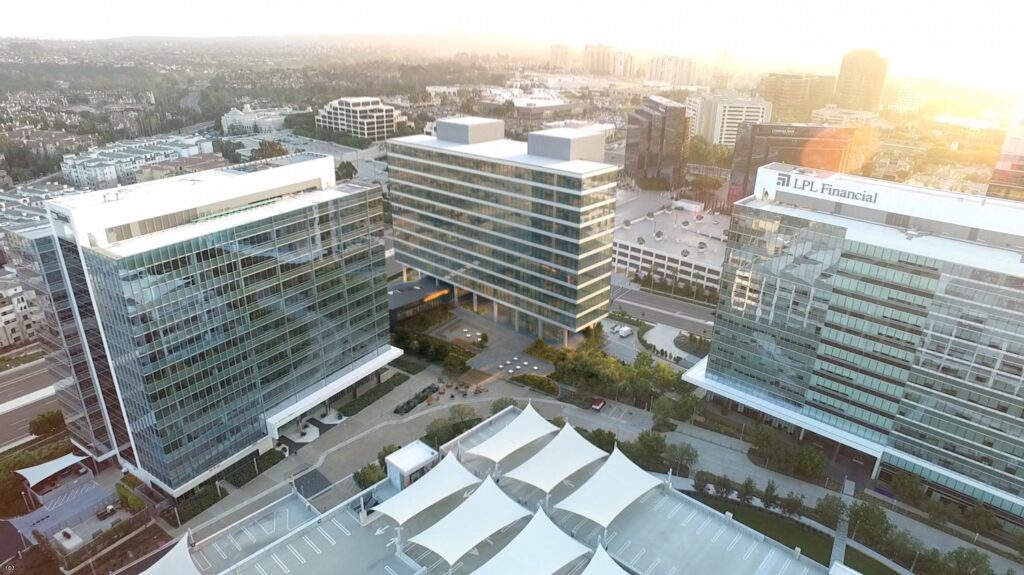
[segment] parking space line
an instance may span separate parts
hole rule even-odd
[[[674,575],[677,570],[677,567],[673,566],[665,575]]]
[[[261,575],[268,575],[267,573],[262,567],[259,563],[255,563],[254,565],[256,569],[259,573]]]
[[[727,551],[731,551],[741,538],[742,534],[738,533],[737,533],[734,538],[731,542],[729,546],[727,547]]]
[[[253,543],[257,542],[255,538],[247,528],[248,527],[243,527],[242,529],[245,534],[250,540]]]
[[[211,568],[213,564],[209,560],[205,555],[202,550],[197,551],[197,556],[202,558],[202,560],[207,564],[204,566],[200,563],[200,568],[204,571]]]
[[[221,549],[216,541],[215,540],[212,544],[212,545],[217,552],[222,558],[223,559],[227,559],[227,556],[225,552]]]
[[[623,547],[619,549],[620,550],[616,553],[621,555],[631,544],[631,540],[627,540]]]
[[[681,524],[681,526],[685,527],[692,519],[697,513],[696,509],[691,511],[691,512]]]
[[[385,565],[384,569],[388,575],[398,575],[396,571],[389,566]]]
[[[613,531],[609,536],[605,544],[606,549],[616,537],[618,533],[617,531]]]
[[[241,546],[232,534],[228,533],[227,537],[232,544],[238,551],[242,550]]]
[[[273,530],[268,530],[267,528],[261,520],[257,520],[257,523],[262,530],[263,530],[266,535],[271,535],[273,534]]]
[[[346,536],[350,536],[351,534],[348,530],[348,529],[343,526],[336,518],[332,518],[331,520],[339,530],[343,532]]]
[[[778,572],[780,575],[786,571],[792,562],[792,558],[787,558],[785,562]]]
[[[305,558],[297,552],[297,550],[290,544],[285,545],[289,550],[296,558],[300,563],[305,564],[306,562]]]
[[[696,533],[697,535],[701,534],[706,527],[711,521],[712,519],[709,515],[704,521],[701,525],[697,530]]]
[[[317,529],[321,534],[332,546],[336,544],[338,542],[330,536],[322,527],[318,527]]]
[[[648,568],[645,572],[645,575],[648,574],[652,573],[653,570],[660,564],[661,560],[660,556],[659,558],[656,558],[654,562]]]
[[[751,555],[758,545],[756,541],[752,543],[750,547],[744,555],[742,560],[747,560]]]
[[[634,557],[629,563],[630,566],[634,565],[646,552],[646,548],[642,548]]]
[[[321,549],[313,543],[311,539],[307,535],[303,535],[302,538],[312,549],[316,554],[322,554]]]
[[[774,557],[775,553],[775,549],[769,549],[769,551],[764,558],[760,564],[757,570],[758,573],[764,572],[764,571],[768,566],[771,562]]]
[[[642,504],[644,503],[654,495],[655,491],[652,489],[646,494],[641,498],[639,502]]]
[[[726,529],[726,525],[723,524],[712,538],[711,541],[713,543],[717,542],[717,541],[724,532]]]
[[[581,518],[579,522],[571,529],[572,533],[576,533],[579,528],[586,520],[585,518]]]
[[[667,514],[667,518],[671,519],[679,510],[683,505],[684,504],[680,502],[676,504],[676,506]]]
[[[658,511],[668,500],[668,499],[664,497],[659,499],[658,503],[656,503],[653,507],[653,511]]]
[[[286,566],[276,554],[275,552],[270,555],[275,562],[282,570],[286,574],[290,573],[290,569]]]

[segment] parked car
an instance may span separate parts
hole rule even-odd
[[[594,400],[591,406],[591,409],[597,412],[599,412],[604,408],[606,404],[606,400],[602,398],[598,398]]]
[[[633,332],[632,328],[631,328],[627,326],[623,326],[619,331],[618,333],[619,337],[624,338],[629,337]]]

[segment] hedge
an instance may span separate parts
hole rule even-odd
[[[437,392],[439,388],[437,385],[431,384],[419,392],[412,398],[395,407],[393,413],[401,415],[409,412],[433,394]]]
[[[257,475],[256,469],[251,463],[252,459],[246,459],[244,464],[227,476],[227,480],[235,487],[241,487],[254,479]],[[256,464],[262,472],[284,459],[285,455],[280,451],[276,449],[272,449],[256,457]]]
[[[512,377],[510,381],[523,384],[545,394],[558,397],[559,389],[556,383],[548,377],[528,374],[517,375]]]
[[[133,513],[140,511],[146,507],[146,503],[129,487],[124,483],[119,481],[115,486],[116,491],[123,505]]]
[[[201,513],[219,501],[222,497],[214,485],[210,484],[196,490],[193,495],[179,502],[176,507],[170,507],[161,513],[161,516],[171,525],[177,526],[177,521],[179,517],[182,525]],[[178,508],[178,516],[175,515],[175,508]]]
[[[358,412],[367,407],[409,379],[409,376],[402,373],[396,373],[387,380],[379,384],[354,400],[340,408],[339,412],[342,416],[349,417],[356,415]]]
[[[119,481],[123,483],[130,488],[134,489],[142,485],[143,483],[142,481],[130,473],[126,473]]]

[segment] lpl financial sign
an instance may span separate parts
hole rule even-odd
[[[859,201],[873,204],[877,204],[878,192],[861,191],[839,188],[827,183],[801,177],[797,177],[787,173],[778,173],[776,181],[777,186],[790,189],[796,191],[814,193]]]

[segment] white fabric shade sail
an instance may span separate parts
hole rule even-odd
[[[399,525],[403,525],[411,518],[445,498],[481,481],[464,467],[457,459],[454,453],[449,453],[443,460],[422,477],[392,497],[372,508],[394,519]]]
[[[603,546],[599,545],[595,551],[593,556],[581,575],[628,575],[628,573],[612,559]]]
[[[474,572],[477,575],[517,575],[527,573],[539,575],[555,573],[567,564],[590,551],[589,547],[582,544],[568,535],[553,523],[543,510],[538,510],[524,529],[509,543],[486,563]]]
[[[511,478],[531,485],[548,494],[564,480],[586,466],[608,455],[607,453],[592,444],[567,423],[553,439],[531,458],[512,470],[504,474],[504,478]]]
[[[188,546],[188,540],[189,536],[185,535],[162,557],[154,564],[142,573],[142,575],[200,575],[200,572],[191,558]]]
[[[511,499],[488,476],[472,495],[450,513],[422,532],[410,538],[411,542],[427,548],[441,557],[451,566],[459,559],[483,540],[502,528],[524,517],[529,516],[530,512]]]
[[[589,480],[560,502],[555,507],[582,516],[606,528],[629,505],[661,482],[640,468],[626,457],[616,448],[604,463]]]
[[[504,458],[521,448],[537,440],[558,430],[559,429],[544,418],[529,404],[512,422],[489,438],[466,452],[468,454],[485,458],[499,464]]]
[[[28,468],[18,470],[14,471],[28,481],[29,487],[33,487],[51,476],[64,470],[87,458],[70,453],[59,458]]]

